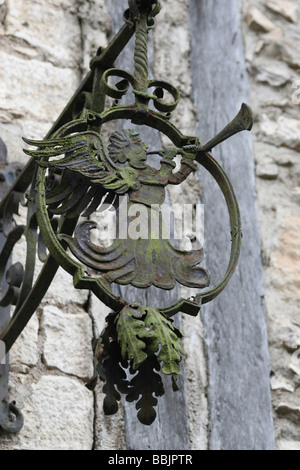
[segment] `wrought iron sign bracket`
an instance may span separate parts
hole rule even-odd
[[[0,341],[0,429],[10,433],[16,433],[23,427],[23,418],[22,414],[15,404],[15,402],[9,402],[8,395],[9,359],[9,354],[6,350],[5,342]],[[15,277],[15,284],[19,284],[16,281],[16,275],[20,279],[20,271],[22,267],[20,263],[17,265],[17,269],[14,274],[10,268],[11,261],[10,250],[8,247],[8,243],[14,243],[14,241],[9,241],[10,237],[5,236],[6,229],[3,225],[3,218],[0,234],[0,280],[1,290],[0,315],[0,331],[3,331],[9,323],[10,319],[10,310],[9,305],[12,298],[12,292],[9,285],[13,277]],[[4,195],[7,190],[14,182],[18,174],[22,170],[7,166],[1,168],[0,173],[0,197]],[[7,153],[6,146],[0,138],[0,161],[3,167],[6,161],[6,155]]]
[[[129,0],[129,8],[124,15],[125,24],[105,49],[100,48],[90,64],[90,71],[43,141],[23,140],[36,150],[24,150],[31,158],[2,200],[0,206],[3,246],[0,261],[2,277],[7,273],[8,290],[2,287],[0,306],[15,305],[15,310],[10,319],[3,312],[0,324],[0,339],[8,352],[28,322],[43,298],[59,266],[71,274],[75,289],[89,289],[112,310],[95,349],[95,377],[87,387],[93,388],[98,375],[104,383],[104,408],[106,415],[117,412],[121,393],[125,394],[128,401],[136,401],[139,421],[148,425],[155,420],[157,399],[164,391],[159,371],[172,377],[174,391],[183,353],[180,341],[182,334],[173,324],[171,317],[179,311],[196,317],[202,305],[212,300],[222,292],[234,272],[238,260],[242,235],[239,206],[229,179],[220,165],[208,152],[222,141],[243,130],[251,130],[252,116],[250,108],[243,104],[238,114],[228,126],[203,147],[198,137],[183,135],[171,121],[171,116],[180,99],[179,92],[173,85],[162,80],[149,80],[147,46],[149,30],[155,26],[155,17],[162,8],[158,0]],[[203,248],[192,242],[191,251],[182,251],[174,247],[169,239],[162,237],[163,218],[161,210],[167,185],[182,183],[199,166],[205,168],[217,182],[224,196],[228,208],[232,237],[229,263],[223,278],[215,287],[209,288],[210,278],[208,271],[200,266],[203,256]],[[106,201],[118,207],[118,198],[121,194],[127,197],[127,214],[134,203],[150,216],[155,207],[158,223],[156,237],[152,231],[147,239],[117,238],[110,247],[105,248],[95,245],[90,239],[90,231],[97,226],[92,219],[95,211]],[[187,299],[181,298],[171,305],[157,308],[130,302],[114,294],[111,288],[112,283],[146,289],[152,285],[165,290],[173,289],[177,283],[200,290],[195,296]],[[148,148],[134,128],[113,132],[106,143],[102,129],[104,124],[123,119],[134,125],[147,126],[158,130],[169,138],[173,146],[157,150],[161,165],[159,170],[147,163]],[[18,431],[22,424],[21,414],[13,404],[8,405],[5,372],[0,379],[0,425],[4,430],[8,417],[15,416],[15,427],[11,426],[10,432]],[[134,73],[114,67],[114,61],[135,34]],[[25,237],[27,248],[25,267],[13,262],[8,268],[15,244],[21,236]],[[21,202],[27,206],[27,223],[21,226],[16,224],[14,217]],[[36,253],[44,264],[35,282],[34,274]],[[134,102],[129,105],[122,102],[129,89],[133,92]],[[175,172],[175,156],[181,156],[180,168]],[[88,219],[78,224],[79,216]],[[129,370],[130,379],[123,369]]]

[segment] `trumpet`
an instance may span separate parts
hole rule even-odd
[[[199,150],[206,152],[210,151],[213,148],[230,137],[240,132],[245,130],[250,131],[253,125],[253,114],[251,109],[247,104],[243,103],[240,110],[234,119],[220,132],[216,136],[203,146],[200,147]]]

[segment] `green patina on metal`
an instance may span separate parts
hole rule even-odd
[[[24,139],[26,143],[38,149],[24,151],[32,158],[1,203],[0,210],[7,239],[4,251],[0,256],[2,278],[15,243],[25,231],[28,249],[25,270],[15,265],[10,269],[19,273],[11,278],[10,289],[0,302],[16,304],[16,311],[0,336],[8,351],[39,304],[59,265],[73,276],[75,288],[90,290],[112,310],[95,349],[95,370],[104,382],[104,410],[108,415],[117,412],[120,393],[125,393],[127,401],[137,401],[138,419],[147,426],[155,420],[157,399],[164,391],[159,371],[173,377],[173,389],[176,390],[176,377],[179,373],[183,352],[180,342],[182,334],[173,324],[171,317],[179,311],[196,316],[203,304],[212,300],[225,288],[237,265],[242,235],[239,208],[231,183],[220,165],[207,151],[239,131],[252,129],[252,111],[244,104],[235,119],[212,140],[202,147],[198,137],[183,135],[169,120],[179,101],[179,91],[166,81],[148,79],[148,31],[156,25],[154,18],[162,8],[158,0],[129,0],[129,9],[124,13],[125,24],[106,49],[99,49],[97,55],[91,62],[91,71],[43,141]],[[232,237],[230,260],[225,275],[216,287],[206,290],[210,283],[210,275],[200,264],[203,258],[203,251],[192,238],[192,249],[188,251],[177,250],[162,234],[164,225],[161,208],[165,200],[166,187],[170,184],[181,184],[197,167],[197,163],[208,170],[219,185],[228,207]],[[129,231],[129,223],[138,223],[137,216],[128,216],[135,205],[150,218],[155,207],[158,223],[147,238],[117,237],[110,247],[100,247],[90,240],[90,231],[96,228],[95,222],[88,220],[78,224],[79,217],[90,218],[105,202],[117,207],[119,195],[126,195],[126,226]],[[131,303],[113,293],[110,285],[114,283],[142,288],[153,286],[163,289],[173,289],[177,283],[201,290],[192,298],[180,299],[171,305],[156,308]],[[103,124],[121,119],[159,130],[171,140],[174,146],[150,152],[135,129],[112,132],[106,144],[102,131]],[[113,67],[113,62],[135,33],[134,74]],[[28,218],[26,227],[11,227],[12,214],[17,212],[18,202],[31,183],[31,189],[27,196]],[[33,278],[36,250],[45,265],[34,285]],[[147,163],[147,156],[154,153],[160,157],[160,169],[155,168]],[[134,101],[131,105],[119,103],[129,90],[133,91]],[[174,170],[176,156],[181,157],[179,169]],[[107,96],[114,99],[113,105],[107,107]],[[124,368],[134,375],[131,379],[126,376]],[[95,377],[87,387],[94,388]],[[165,100],[166,91],[173,101]]]

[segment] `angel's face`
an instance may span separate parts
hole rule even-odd
[[[146,167],[145,162],[147,158],[147,145],[143,143],[139,135],[136,131],[128,129],[130,130],[115,131],[110,137],[110,143],[108,147],[109,155],[112,160],[119,163],[123,164],[127,163],[130,166],[137,169],[145,169]]]
[[[140,146],[134,144],[126,156],[128,161],[129,165],[137,169],[142,169],[146,168],[145,161],[146,163],[147,158],[147,154],[145,149]]]

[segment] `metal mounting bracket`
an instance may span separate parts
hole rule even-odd
[[[9,370],[9,354],[6,350],[5,342],[0,341],[0,430],[11,433],[16,433],[23,427],[23,417],[21,412],[16,406],[15,402],[9,402],[8,395],[9,390],[8,386]],[[6,296],[2,294],[8,291],[9,287],[6,279],[9,266],[9,259],[2,274],[1,271],[1,291],[2,293],[0,303],[0,331],[3,331],[8,325],[10,321],[10,308],[3,299]],[[16,169],[6,166],[0,170],[0,199],[4,195],[8,188],[12,185],[16,178]],[[7,153],[4,142],[0,138],[0,161],[2,166],[5,164]],[[6,238],[3,233],[3,225],[0,229],[0,258],[4,253]]]

